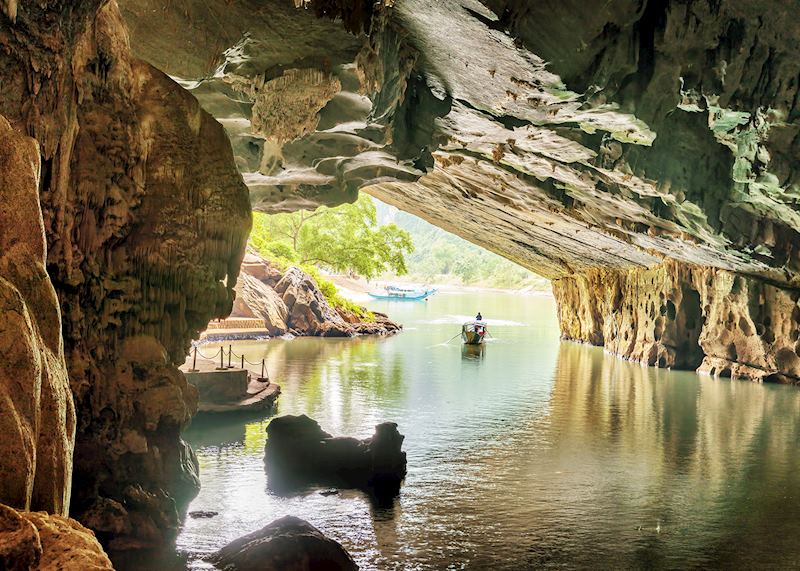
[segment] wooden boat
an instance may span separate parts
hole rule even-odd
[[[390,285],[385,287],[385,293],[377,293],[369,292],[370,296],[376,299],[391,300],[408,300],[406,301],[423,300],[437,292],[436,288],[410,288]]]
[[[465,344],[472,345],[479,345],[484,343],[487,332],[486,323],[482,321],[473,321],[462,324],[462,339]]]
[[[462,359],[470,361],[480,361],[484,359],[485,355],[484,351],[486,344],[482,343],[475,345],[468,344],[464,343],[466,344],[462,344]]]

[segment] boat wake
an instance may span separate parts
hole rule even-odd
[[[460,325],[474,320],[474,316],[449,314],[432,320],[420,320],[415,322],[416,324],[425,325],[437,325],[456,324]],[[510,320],[494,319],[483,319],[482,321],[489,326],[522,327],[528,326],[527,324]]]

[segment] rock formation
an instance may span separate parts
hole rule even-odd
[[[367,490],[380,500],[391,499],[399,493],[401,484],[406,474],[406,454],[401,450],[404,437],[398,432],[396,424],[388,422],[377,425],[374,436],[363,440],[346,437],[333,437],[321,429],[318,423],[305,415],[295,416],[288,415],[273,419],[267,428],[268,439],[265,448],[265,462],[269,487],[278,490],[290,490],[310,484],[326,484]]]
[[[275,336],[281,336],[288,332],[289,328],[287,322],[289,317],[287,308],[280,296],[269,286],[257,278],[245,272],[241,272],[236,288],[237,295],[233,305],[232,317],[255,318],[262,319],[270,335]]]
[[[3,359],[16,358],[14,377],[30,394],[18,420],[31,423],[30,442],[15,446],[20,463],[4,482],[0,500],[22,507],[44,508],[59,513],[67,509],[74,421],[71,402],[64,392],[67,372],[77,411],[71,513],[119,546],[161,543],[178,528],[178,507],[198,489],[197,469],[193,454],[178,436],[196,407],[196,394],[174,365],[182,362],[190,342],[210,319],[230,312],[234,284],[250,224],[248,193],[236,169],[228,139],[222,127],[181,87],[157,69],[131,56],[127,33],[115,2],[86,1],[69,6],[55,0],[35,3],[5,3],[0,11],[0,83],[0,110],[16,133],[26,133],[37,142],[11,139],[4,121],[1,146],[20,160],[2,163],[4,193],[22,189],[24,180],[36,192],[39,156],[42,160],[38,188],[47,247],[47,270],[58,297],[62,318],[43,270],[35,260],[44,258],[44,245],[30,241],[43,235],[37,209],[22,196],[2,221],[3,239],[9,229],[21,234],[7,238],[18,244],[0,268],[4,284],[11,283],[21,292],[6,298],[27,310],[21,322],[6,322],[19,334],[4,336]],[[43,453],[32,466],[32,446]],[[27,251],[24,268],[17,257]]]
[[[297,267],[290,267],[279,282],[275,286],[275,291],[282,299],[290,316],[289,324],[293,329],[313,335],[340,337],[352,336],[354,332],[329,303],[317,286],[312,277]]]
[[[327,537],[316,528],[304,520],[289,515],[274,521],[261,529],[235,540],[207,558],[217,568],[226,571],[354,571],[359,568],[342,546],[337,542]]]
[[[134,25],[133,49],[160,65],[166,53],[153,51],[153,36],[177,50],[170,73],[194,82],[202,104],[226,122],[257,209],[275,211],[350,200],[359,189],[501,254],[556,281],[555,288],[566,292],[575,283],[593,280],[597,293],[608,294],[631,272],[671,272],[678,263],[683,274],[730,272],[751,284],[750,291],[779,288],[791,299],[800,287],[800,183],[798,176],[798,33],[789,6],[756,0],[682,3],[612,0],[591,11],[578,1],[528,3],[524,0],[361,2],[308,1],[294,13],[279,1],[255,9],[243,0],[225,13],[195,1],[169,9],[158,23],[124,0],[126,18]],[[231,48],[216,50],[217,73],[209,80],[194,66],[179,64],[191,51],[179,35],[173,43],[169,29],[197,25]],[[318,115],[298,114],[293,126],[274,113],[252,112],[236,104],[243,96],[257,108],[287,100],[289,90]],[[564,292],[560,311],[567,336],[616,348],[610,336],[567,329],[583,306]],[[795,379],[783,344],[764,351],[763,370],[748,377]],[[289,49],[259,50],[274,33],[286,39],[303,23],[310,26]],[[346,37],[328,19],[312,20],[315,15],[341,16],[354,34]],[[723,358],[710,342],[700,346],[703,361]],[[223,34],[200,22],[211,13],[225,23]],[[754,365],[727,352],[737,374]],[[650,362],[650,350],[628,349],[625,355]],[[636,338],[652,336],[644,320],[637,320]],[[248,15],[237,41],[233,23]],[[789,311],[790,331],[800,326]],[[683,359],[654,361],[679,366]],[[281,23],[272,30],[266,15]],[[737,336],[737,346],[753,341]]]
[[[650,365],[693,369],[713,375],[794,383],[800,382],[800,291],[778,287],[762,280],[718,269],[667,262],[652,269],[621,271],[591,271],[584,275],[556,280],[553,291],[558,301],[560,324],[563,337],[605,346],[619,355]]]
[[[22,510],[44,510],[65,515],[69,506],[75,424],[75,412],[70,390],[61,335],[61,315],[55,291],[45,269],[46,250],[42,217],[38,197],[40,166],[39,148],[34,140],[14,132],[4,117],[0,116],[0,356],[0,450],[3,460],[0,466],[0,498],[9,505]]]
[[[649,1],[611,0],[591,10],[576,0],[529,2],[522,0],[352,0],[239,0],[204,2],[115,1],[0,2],[0,267],[2,429],[5,439],[0,502],[76,516],[117,547],[149,545],[168,539],[177,526],[181,506],[197,487],[197,463],[179,435],[195,409],[196,395],[175,366],[208,320],[229,314],[250,221],[250,206],[272,212],[352,200],[361,189],[554,279],[563,334],[648,363],[758,379],[797,382],[800,353],[800,141],[798,89],[800,39],[793,4],[750,0]],[[328,311],[296,271],[275,284],[291,319],[309,325]],[[330,334],[353,330],[342,315]]]
[[[270,335],[279,336],[289,332],[295,335],[334,337],[350,337],[361,334],[386,334],[398,332],[402,327],[391,321],[383,314],[374,314],[374,319],[368,321],[346,309],[333,307],[322,292],[313,277],[299,268],[291,267],[282,273],[271,263],[250,250],[246,255],[241,268],[241,275],[236,287],[237,297],[230,317],[255,318],[262,319]]]
[[[94,571],[113,570],[112,564],[92,532],[74,520],[58,515],[50,515],[44,512],[19,512],[7,506],[0,504],[0,568],[9,571],[50,571],[58,569],[69,570]]]

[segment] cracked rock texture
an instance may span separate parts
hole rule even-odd
[[[47,245],[47,270],[58,297],[63,321],[59,327],[57,306],[48,307],[41,291],[31,312],[47,312],[47,324],[38,327],[45,347],[52,351],[52,367],[43,366],[38,356],[17,381],[35,387],[38,377],[63,390],[67,372],[77,412],[71,514],[97,531],[102,540],[117,548],[160,544],[177,531],[181,507],[198,490],[197,464],[191,449],[179,439],[196,408],[196,392],[174,365],[183,361],[190,342],[211,318],[226,316],[232,307],[234,285],[250,225],[249,193],[237,171],[225,131],[185,90],[159,70],[131,55],[127,32],[115,2],[85,1],[72,4],[55,0],[6,4],[0,15],[0,110],[15,132],[27,134],[38,142],[41,159],[39,195]],[[42,402],[30,414],[49,418],[48,438],[69,437],[55,453],[49,487],[68,486],[73,419],[62,391],[62,410],[56,411],[57,399],[42,390]],[[69,495],[33,482],[33,506],[63,513]],[[19,487],[14,496],[0,498],[26,508],[23,471],[2,483]],[[26,272],[35,271],[36,251],[44,257],[43,243],[26,261]],[[24,224],[35,223],[37,211],[28,209]],[[13,266],[2,271],[3,280],[15,277]],[[18,149],[35,149],[33,141],[21,142]],[[40,289],[46,293],[46,279],[42,270]],[[13,181],[27,173],[14,169]],[[37,327],[31,318],[20,326]],[[61,359],[61,329],[65,360]]]
[[[776,286],[757,279],[719,269],[668,262],[654,268],[623,271],[599,270],[553,282],[553,290],[558,303],[562,337],[606,346],[610,350],[629,359],[649,365],[695,369],[713,375],[793,383],[800,383],[800,292]]]
[[[611,0],[590,7],[576,0],[408,0],[370,3],[309,0],[292,13],[292,3],[233,0],[227,13],[213,12],[223,24],[201,24],[202,16],[214,10],[197,1],[169,8],[158,22],[128,0],[123,0],[125,16],[133,25],[133,49],[160,66],[166,52],[153,53],[153,42],[169,43],[180,54],[169,66],[228,129],[256,209],[271,212],[351,200],[360,189],[561,283],[564,335],[617,348],[597,327],[571,325],[592,301],[565,294],[590,281],[596,294],[621,291],[633,307],[640,303],[636,286],[618,287],[631,272],[681,272],[686,275],[739,276],[751,291],[778,291],[791,299],[800,286],[800,135],[798,89],[800,36],[791,5],[756,0],[668,1]],[[740,329],[726,330],[738,347],[736,355],[711,344],[715,308],[735,304],[735,294],[716,294],[703,305],[706,332],[696,332],[702,357],[660,358],[667,349],[619,348],[620,353],[649,362],[726,372],[716,358],[739,364],[734,371],[765,379],[790,373],[788,346],[756,330],[757,343]],[[213,75],[198,73],[196,66],[174,64],[191,55],[181,39],[187,26],[199,26],[229,47],[217,50]],[[265,122],[257,111],[265,94],[273,101],[311,102],[304,113]],[[344,16],[348,37],[325,17],[299,35],[292,30],[317,16]],[[639,318],[635,339],[652,337],[649,325]],[[287,40],[266,51],[270,36]],[[790,330],[797,325],[795,313],[786,313]]]
[[[290,267],[283,273],[272,264],[251,250],[246,255],[241,267],[241,275],[236,287],[237,296],[231,316],[262,319],[270,335],[277,336],[286,334],[333,337],[350,337],[361,334],[386,334],[398,332],[402,327],[391,321],[383,314],[374,314],[375,320],[365,321],[354,313],[344,308],[337,309],[330,304],[312,276],[296,267]]]
[[[0,568],[9,571],[41,571],[62,570],[101,571],[108,570],[113,571],[113,567],[108,557],[97,540],[93,532],[72,519],[43,512],[31,512],[17,511],[8,506],[0,504]]]
[[[8,122],[0,114],[0,356],[0,453],[3,459],[0,465],[0,501],[22,510],[45,510],[65,516],[69,506],[75,424],[75,411],[70,390],[61,332],[61,315],[55,290],[45,269],[46,248],[43,223],[38,197],[40,166],[39,147],[35,141],[12,130]]]

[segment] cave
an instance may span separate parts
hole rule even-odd
[[[353,202],[362,191],[468,240],[482,235],[482,246],[552,280],[562,338],[598,345],[632,362],[760,381],[800,383],[797,337],[800,297],[800,149],[796,15],[792,6],[758,0],[701,2],[612,0],[594,11],[577,1],[279,0],[175,3],[156,0],[0,1],[0,331],[3,457],[0,501],[21,512],[41,511],[78,520],[111,549],[151,548],[175,537],[183,510],[199,486],[197,460],[180,435],[197,408],[197,391],[176,368],[208,321],[229,315],[254,210],[271,213]]]

